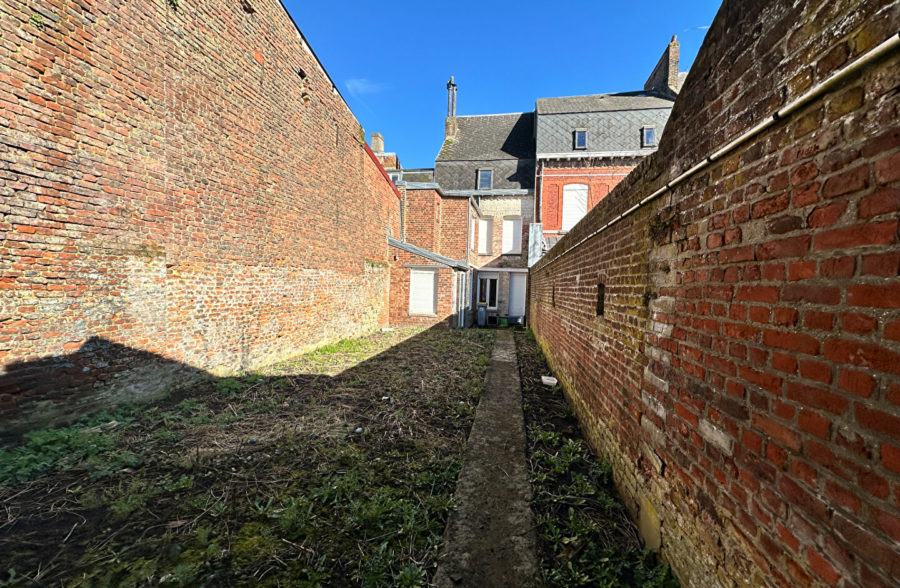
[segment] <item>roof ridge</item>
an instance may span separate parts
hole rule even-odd
[[[524,111],[520,112],[500,113],[485,114],[471,115],[459,115],[455,118],[483,117],[494,116],[506,116],[526,114],[531,114],[535,111]]]

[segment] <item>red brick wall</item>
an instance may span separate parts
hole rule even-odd
[[[467,198],[443,198],[440,222],[441,243],[438,253],[452,259],[466,261],[467,257],[468,218],[470,206]]]
[[[406,242],[421,248],[437,253],[440,246],[440,236],[441,198],[436,190],[419,190],[407,189],[405,207],[405,232]]]
[[[456,317],[453,306],[454,284],[453,269],[419,256],[396,248],[391,249],[392,254],[390,284],[390,324],[395,327],[410,326],[430,326],[441,324],[448,326],[454,326]],[[419,268],[438,269],[438,289],[437,312],[435,317],[410,315],[409,306],[410,271],[409,264]]]
[[[664,195],[576,247],[579,242],[708,155],[900,29],[900,8],[886,1],[861,3],[724,2],[671,114],[658,154],[649,157],[532,269],[529,313],[532,327],[598,451],[612,462],[616,481],[651,544],[661,542],[661,551],[685,585],[891,586],[900,575],[900,297],[898,230],[900,203],[900,123],[897,88],[900,78],[899,52],[858,73]],[[596,316],[598,286],[602,281],[606,291],[604,316]]]
[[[395,195],[359,143],[360,127],[276,0],[250,0],[256,13],[246,14],[238,1],[182,0],[176,9],[160,0],[136,0],[117,3],[2,3],[0,82],[0,319],[0,417],[11,427],[25,427],[122,399],[156,395],[184,381],[182,364],[213,371],[236,371],[294,354],[310,346],[373,329],[386,314],[387,234],[399,230]]]
[[[543,232],[560,231],[562,226],[562,198],[564,186],[570,184],[583,184],[588,185],[588,211],[599,203],[635,166],[563,167],[545,163],[542,169],[542,177],[539,181],[541,193],[541,219]]]

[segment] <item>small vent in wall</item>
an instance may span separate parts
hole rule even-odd
[[[255,13],[255,10],[248,0],[240,0],[240,3],[241,7],[245,13],[251,14]]]
[[[604,316],[605,312],[605,284],[599,283],[598,286],[597,297],[596,316]]]
[[[297,73],[300,79],[305,82],[306,78],[307,78],[307,74],[304,69],[300,68],[298,68]]]

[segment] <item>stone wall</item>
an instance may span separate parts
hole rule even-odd
[[[361,128],[278,0],[223,1],[219,0],[135,0],[127,2],[0,3],[0,194],[0,362],[0,416],[6,429],[28,428],[119,401],[153,397],[204,372],[226,373],[256,367],[329,341],[370,331],[387,319],[388,235],[399,235],[397,195],[361,142]]]
[[[659,548],[685,586],[892,586],[900,573],[900,295],[898,231],[900,204],[900,131],[897,87],[900,82],[900,54],[897,50],[861,70],[651,202],[615,221],[641,200],[900,30],[900,7],[888,1],[795,3],[727,0],[721,8],[675,104],[658,153],[647,158],[531,270],[528,318],[597,451],[612,463],[618,485],[650,546]]]
[[[479,206],[482,219],[492,219],[491,250],[490,255],[477,255],[473,265],[479,268],[527,268],[528,238],[528,225],[533,222],[534,214],[534,197],[530,195],[524,196],[510,195],[508,196],[484,196],[479,198]],[[503,221],[504,217],[520,217],[522,221],[521,254],[502,254],[502,241]],[[480,247],[476,242],[476,249]]]

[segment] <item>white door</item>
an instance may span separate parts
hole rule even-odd
[[[588,186],[581,184],[571,184],[565,186],[563,190],[562,223],[561,229],[564,231],[569,231],[584,217],[587,211],[588,191]]]
[[[512,317],[525,316],[526,281],[526,273],[510,273],[509,311],[508,315]]]

